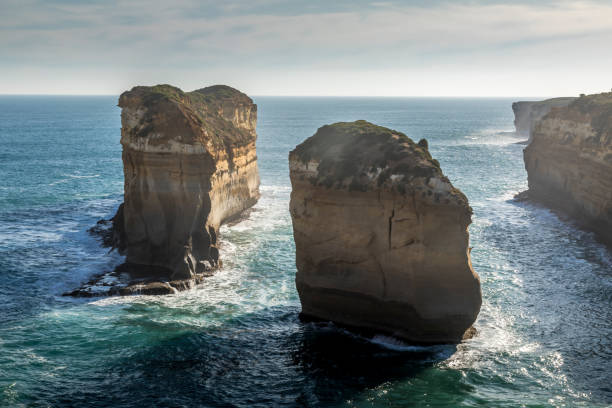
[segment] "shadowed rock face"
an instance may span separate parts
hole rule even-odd
[[[120,96],[124,172],[125,178],[123,216],[118,222],[122,224],[123,242],[128,264],[152,266],[151,271],[170,279],[188,279],[218,265],[219,253],[216,245],[221,222],[238,215],[257,201],[259,181],[255,150],[257,107],[248,96],[228,86],[214,86],[187,93],[169,85],[159,85],[152,87],[136,87]]]
[[[428,343],[458,342],[475,321],[481,305],[480,281],[477,274],[472,270],[468,246],[469,238],[467,228],[471,221],[471,209],[465,196],[450,183],[428,151],[425,141],[416,144],[402,133],[361,121],[324,126],[289,154],[292,189],[290,206],[296,247],[297,276],[296,281],[304,315],[362,328],[386,332],[415,342]]]
[[[512,107],[515,117],[514,123],[517,135],[527,137],[531,143],[531,141],[533,132],[536,122],[548,113],[553,108],[566,106],[574,100],[577,99],[572,97],[562,97],[539,101],[522,101],[513,103]]]
[[[524,150],[525,167],[528,173],[529,188],[528,196],[553,208],[563,211],[587,228],[596,232],[605,243],[612,247],[612,93],[603,93],[578,98],[567,107],[554,109],[537,123],[534,130],[532,143]]]

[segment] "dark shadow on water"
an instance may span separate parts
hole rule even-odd
[[[381,341],[391,341],[388,345],[377,344],[370,339],[328,324],[307,323],[303,331],[294,335],[292,340],[298,349],[292,355],[294,364],[308,381],[311,388],[309,392],[301,395],[303,401],[307,401],[306,406],[341,402],[350,399],[363,390],[374,388],[384,383],[408,379],[416,376],[425,369],[430,367],[456,350],[456,345],[424,347],[399,344],[391,338],[383,337]],[[443,358],[439,351],[444,348]]]
[[[322,406],[339,405],[363,391],[387,382],[409,379],[454,351],[453,346],[443,346],[447,352],[440,358],[440,347],[405,347],[404,352],[384,347],[331,325],[299,322],[297,308],[273,308],[233,318],[221,327],[207,328],[199,332],[187,333],[139,350],[124,358],[118,358],[109,366],[96,368],[96,373],[84,373],[83,377],[64,383],[61,389],[45,390],[38,398],[54,406],[103,406],[124,407],[145,406],[168,407],[219,407]]]
[[[573,237],[573,241],[579,241],[583,246],[601,248],[606,251],[608,255],[612,255],[612,248],[597,233],[593,232],[590,228],[563,211],[531,198],[528,189],[517,194],[506,202],[528,210],[529,216],[537,217],[537,210],[545,211],[553,215],[563,224],[568,228],[565,228],[569,236]]]

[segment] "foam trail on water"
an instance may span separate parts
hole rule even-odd
[[[288,299],[294,296],[294,272],[289,268],[283,279],[279,279],[274,269],[276,264],[263,264],[257,268],[253,266],[261,263],[261,256],[265,257],[266,249],[261,248],[280,242],[290,242],[289,228],[290,220],[287,211],[290,188],[283,186],[262,186],[260,199],[250,212],[246,218],[237,223],[222,226],[219,242],[223,266],[217,270],[200,285],[193,289],[166,296],[147,296],[143,295],[124,297],[106,298],[97,300],[92,304],[98,307],[124,305],[155,305],[172,314],[175,321],[190,326],[199,327],[220,326],[228,319],[257,312],[263,309],[286,304]],[[282,258],[293,264],[293,258],[288,255]],[[284,246],[272,251],[287,250]],[[277,258],[269,255],[270,260]]]

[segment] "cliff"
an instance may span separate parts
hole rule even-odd
[[[522,101],[513,103],[512,107],[515,117],[514,123],[517,135],[527,137],[530,143],[535,123],[548,113],[554,108],[567,106],[567,105],[577,98],[571,97],[563,97],[537,101]]]
[[[528,173],[529,198],[542,202],[571,216],[581,225],[597,233],[601,239],[612,246],[612,92],[580,97],[566,107],[553,110],[539,121],[535,127],[532,142],[524,151],[525,167]]]
[[[428,153],[426,140],[416,144],[402,133],[363,121],[325,125],[289,154],[292,189],[290,207],[293,224],[297,270],[296,283],[304,315],[336,322],[345,325],[386,332],[411,341],[423,343],[458,342],[476,319],[481,303],[479,276],[471,269],[468,226],[471,222],[471,209],[466,198],[443,174],[437,161]]]

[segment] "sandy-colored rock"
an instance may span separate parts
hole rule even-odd
[[[566,106],[577,98],[571,97],[562,97],[558,98],[554,98],[541,101],[521,101],[513,103],[512,107],[515,117],[514,123],[517,135],[528,138],[528,141],[531,142],[532,134],[535,124],[539,120],[548,113],[553,108]]]
[[[525,167],[528,173],[529,186],[528,197],[572,216],[578,223],[591,230],[596,232],[603,241],[612,246],[612,92],[581,97],[566,107],[554,109],[535,125],[532,143],[524,150]]]
[[[113,222],[121,224],[127,263],[154,267],[169,279],[189,279],[208,269],[216,267],[219,261],[217,242],[221,223],[238,215],[256,202],[259,196],[259,179],[256,157],[256,106],[248,96],[228,86],[213,86],[186,93],[168,84],[149,87],[136,87],[120,96],[124,173],[125,177],[122,219]]]
[[[296,281],[304,315],[336,322],[341,324],[388,333],[411,341],[423,343],[458,342],[475,321],[481,305],[480,282],[470,263],[468,226],[471,221],[471,209],[464,194],[452,186],[428,151],[425,140],[418,145],[402,133],[361,121],[324,126],[289,154],[292,189],[290,206],[295,240],[297,272]]]

